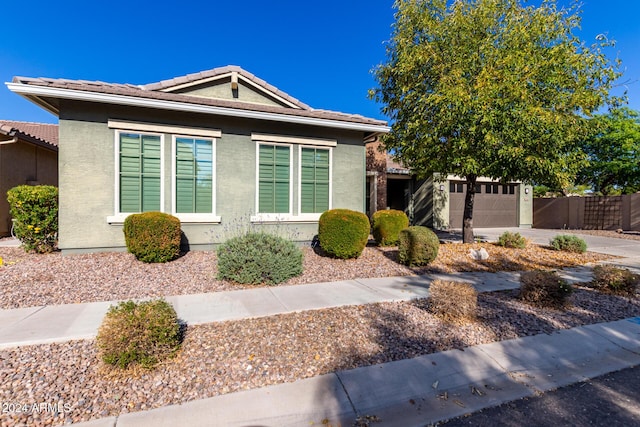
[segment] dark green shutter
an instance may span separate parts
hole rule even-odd
[[[160,182],[161,178],[160,149],[160,136],[121,133],[120,138],[120,212],[139,212],[160,210]]]
[[[259,183],[258,194],[258,213],[287,213],[291,210],[289,209],[290,189],[290,148],[285,146],[263,145],[259,145],[259,156],[258,179]]]
[[[329,209],[329,150],[323,149],[302,148],[301,157],[301,192],[300,196],[301,200],[301,213],[321,213]]]
[[[201,140],[186,138],[176,138],[176,213],[212,213],[212,201],[213,153],[212,149],[213,145],[211,140]]]

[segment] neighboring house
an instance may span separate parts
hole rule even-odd
[[[380,149],[382,143],[378,140],[369,140],[367,144],[367,214],[372,215],[376,210],[391,209],[403,210],[409,217],[412,224],[428,226],[437,229],[461,229],[466,191],[466,185],[460,177],[449,175],[442,182],[432,178],[419,180],[414,177],[409,169],[395,161],[390,154]],[[532,187],[518,182],[504,184],[485,178],[478,178],[474,202],[473,223],[475,227],[531,227],[533,222],[533,198]]]
[[[128,214],[146,211],[163,211],[179,217],[189,248],[208,248],[253,225],[264,230],[275,229],[300,241],[311,240],[316,233],[320,214],[331,207],[365,211],[365,140],[390,131],[385,122],[356,115],[313,109],[239,67],[228,66],[146,85],[135,85],[59,79],[15,77],[9,88],[59,117],[60,135],[60,196],[59,247],[64,253],[121,249],[125,244],[121,225]]]
[[[19,185],[58,185],[58,126],[54,124],[47,124],[0,120],[0,237],[9,236],[11,228],[11,220],[7,198],[7,190]]]

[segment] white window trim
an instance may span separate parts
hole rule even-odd
[[[293,216],[292,210],[293,206],[293,146],[289,144],[276,143],[263,141],[258,141],[255,145],[256,160],[255,161],[255,210],[256,214],[250,217],[250,222],[275,222],[290,221]],[[289,157],[289,212],[285,213],[260,213],[259,210],[259,157],[259,151],[260,145],[281,146],[289,147],[290,156]]]
[[[252,141],[277,143],[292,144],[298,144],[312,146],[326,146],[333,147],[337,146],[337,140],[305,137],[301,137],[285,135],[268,134],[260,133],[252,133],[251,136]]]
[[[302,166],[302,148],[317,149],[324,149],[329,151],[329,193],[328,210],[332,209],[333,174],[332,176],[333,168],[332,166],[333,162],[332,158],[333,154],[333,150],[332,147],[319,146],[305,145],[301,145],[298,150],[298,202],[297,211],[299,217],[314,218],[318,221],[322,213],[301,213],[301,202],[302,172],[301,174]]]
[[[114,140],[114,168],[115,172],[114,187],[114,215],[106,217],[109,224],[118,224],[123,223],[127,216],[138,212],[120,212],[120,135],[123,133],[135,133],[156,136],[160,136],[160,162],[161,166],[160,177],[160,211],[164,213],[165,197],[165,186],[164,182],[165,178],[164,163],[165,159],[164,146],[164,134],[151,132],[120,129],[115,131]]]
[[[172,154],[171,163],[171,214],[179,219],[183,223],[217,223],[221,222],[221,217],[216,214],[216,178],[217,174],[216,161],[216,138],[206,136],[184,135],[178,135],[174,134],[172,137],[172,145],[171,150]],[[177,213],[176,198],[176,146],[176,139],[183,138],[195,139],[200,138],[212,141],[212,212],[204,214],[202,213]]]
[[[174,134],[191,137],[220,138],[222,134],[221,130],[217,129],[197,128],[150,123],[108,119],[108,127],[122,131],[151,132],[169,134]]]

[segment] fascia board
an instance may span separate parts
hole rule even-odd
[[[142,98],[138,97],[82,91],[67,89],[28,85],[19,83],[6,83],[8,89],[15,93],[26,96],[33,102],[38,103],[30,96],[45,96],[64,99],[132,106],[167,110],[245,118],[334,128],[368,132],[387,133],[391,130],[388,126],[358,123],[327,119],[245,110],[203,105],[172,101]]]

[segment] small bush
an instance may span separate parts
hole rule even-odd
[[[255,232],[230,239],[221,245],[217,250],[218,262],[218,279],[225,279],[244,284],[258,284],[265,283],[271,285],[283,282],[290,278],[302,274],[303,253],[295,244],[281,237],[260,232]]]
[[[436,259],[439,249],[439,240],[436,234],[431,230],[422,226],[412,226],[403,230],[399,233],[398,258],[400,263],[410,266],[421,266],[429,263]]]
[[[11,216],[15,221],[14,231],[16,236],[21,242],[25,250],[40,253],[46,253],[54,251],[57,243],[58,221],[58,189],[53,186],[34,186],[22,185],[10,189],[7,193],[7,199],[9,203]]]
[[[452,281],[447,281],[435,280],[431,285],[429,289],[430,293],[430,301],[429,308],[432,313],[447,322],[460,324],[472,321],[476,318],[477,304],[477,292],[471,284]]]
[[[584,253],[587,248],[586,242],[582,239],[577,236],[573,235],[557,235],[550,241],[550,245],[556,250],[568,252],[580,253]]]
[[[593,279],[590,285],[595,289],[603,292],[634,297],[636,290],[640,283],[640,275],[633,273],[627,269],[617,267],[610,265],[598,265],[593,268]]]
[[[106,363],[124,369],[132,365],[137,365],[148,369],[152,368],[162,361],[173,356],[179,348],[181,343],[180,327],[175,310],[170,304],[163,300],[155,300],[138,303],[131,301],[122,302],[115,306],[110,307],[99,329],[96,340],[100,357]]]
[[[512,248],[523,249],[526,247],[526,239],[518,233],[514,233],[507,231],[500,236],[498,240],[497,245],[508,248]]]
[[[149,263],[161,263],[170,261],[178,257],[180,253],[181,232],[181,228],[179,219],[169,214],[158,212],[145,212],[145,213],[129,215],[125,220],[123,229],[126,243],[129,252],[135,255],[138,260]]]
[[[366,245],[369,237],[370,225],[368,218],[364,213],[354,211],[346,209],[333,209],[323,213],[319,220],[319,229],[318,234],[320,245],[324,252],[331,256],[344,259],[356,258],[360,256]]]
[[[376,242],[380,246],[392,246],[397,245],[399,237],[399,232],[409,226],[409,220],[407,216],[403,211],[395,210],[382,210],[374,213],[372,217],[372,226],[373,236]]]
[[[573,291],[572,286],[554,272],[548,271],[532,271],[522,273],[520,281],[521,282],[520,291],[520,299],[532,305],[542,307],[561,308],[566,306],[569,297]]]

